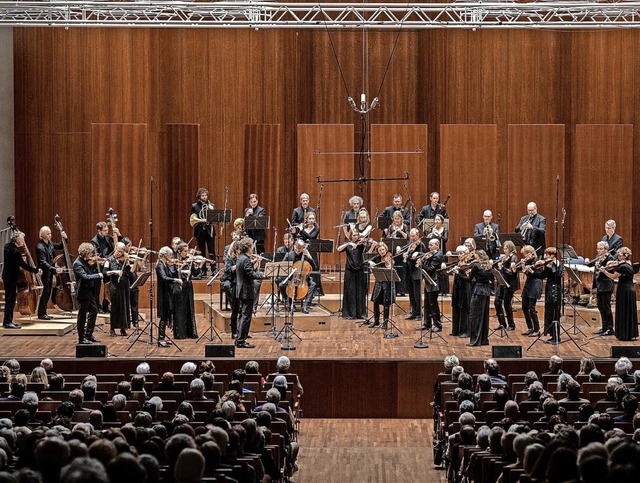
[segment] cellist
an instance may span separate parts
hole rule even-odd
[[[280,288],[283,299],[288,301],[287,306],[291,303],[287,293],[287,287],[289,283],[296,283],[297,279],[301,285],[306,285],[308,289],[304,297],[300,297],[296,296],[296,299],[303,298],[302,312],[308,315],[310,304],[315,292],[316,285],[309,273],[303,274],[303,279],[299,278],[304,268],[305,262],[311,267],[311,271],[317,271],[315,262],[306,248],[306,244],[302,239],[297,239],[293,245],[293,249],[284,256],[283,261],[293,261],[293,267],[298,269],[291,279],[287,284],[280,282]]]
[[[32,273],[42,274],[42,270],[27,264],[23,258],[23,253],[25,246],[24,233],[15,230],[10,240],[4,247],[4,267],[2,273],[2,279],[4,284],[5,296],[5,307],[3,325],[4,329],[20,329],[21,325],[13,323],[13,314],[16,302],[18,285],[18,281],[20,274],[20,268]]]
[[[46,313],[47,305],[51,295],[53,284],[53,276],[64,272],[66,268],[56,266],[53,261],[55,254],[55,250],[63,250],[63,243],[54,243],[51,241],[52,235],[52,229],[48,226],[42,226],[39,232],[40,239],[36,248],[36,256],[38,263],[38,267],[43,271],[42,280],[43,290],[40,299],[37,312],[38,319],[45,320],[50,320],[53,318]],[[61,233],[63,238],[67,239],[66,232]]]

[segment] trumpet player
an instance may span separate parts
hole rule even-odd
[[[198,248],[202,256],[207,256],[208,249],[208,258],[215,260],[216,256],[214,247],[215,229],[214,225],[206,220],[209,210],[215,210],[215,205],[210,202],[209,197],[209,191],[205,188],[199,188],[196,195],[197,201],[192,204],[190,221],[194,229],[194,236],[197,240]],[[206,279],[207,271],[206,264],[202,269],[202,277]],[[215,267],[211,266],[212,273],[215,273]]]
[[[474,230],[474,237],[479,237],[485,239],[485,250],[491,259],[496,259],[498,255],[498,250],[499,246],[498,235],[499,225],[492,222],[493,215],[490,210],[485,210],[483,213],[483,222],[475,225]]]
[[[515,228],[515,232],[521,234],[526,245],[530,245],[534,247],[538,256],[542,256],[546,247],[546,221],[545,217],[539,214],[536,203],[530,201],[527,205],[527,210],[528,214],[522,217]]]
[[[255,193],[250,194],[248,199],[249,207],[245,209],[244,217],[263,217],[267,216],[266,211],[264,208],[258,205],[258,195]],[[247,229],[247,235],[255,241],[255,253],[260,254],[264,253],[264,247],[266,236],[264,229]]]

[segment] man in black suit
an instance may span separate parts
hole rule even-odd
[[[387,206],[383,211],[382,216],[392,219],[393,215],[396,211],[401,211],[405,225],[410,225],[410,210],[403,206],[402,199],[402,195],[398,193],[393,195],[393,201],[391,206]]]
[[[41,270],[26,263],[23,259],[21,249],[25,246],[24,233],[15,230],[10,240],[4,247],[4,265],[2,273],[2,279],[4,284],[5,296],[5,304],[3,325],[5,329],[20,329],[21,325],[13,323],[13,314],[16,303],[19,273],[20,268],[32,273],[42,274]]]
[[[238,336],[235,343],[236,347],[243,348],[253,348],[256,346],[245,341],[248,336],[252,318],[254,301],[256,297],[256,281],[263,279],[263,274],[254,270],[252,261],[250,257],[253,253],[253,239],[246,237],[236,243],[237,250],[239,254],[237,259],[236,268],[236,295],[240,302],[240,318],[238,330]]]
[[[290,222],[292,226],[303,224],[305,220],[305,216],[307,212],[315,212],[315,209],[309,206],[309,195],[306,193],[302,193],[300,196],[300,206],[295,208],[291,217],[291,221]]]
[[[265,209],[258,205],[258,195],[254,193],[249,195],[249,207],[245,210],[244,217],[263,217],[267,216]],[[264,253],[264,247],[266,236],[264,229],[249,229],[246,234],[256,242],[256,247],[255,249],[256,253],[260,254]],[[246,226],[246,219],[245,224]]]
[[[77,330],[78,339],[80,344],[89,344],[92,342],[98,342],[93,336],[98,310],[97,303],[94,295],[95,291],[95,286],[99,286],[103,276],[94,260],[95,254],[94,246],[90,243],[85,242],[80,245],[78,249],[78,256],[73,264],[73,269],[76,276],[77,282],[76,296],[78,301]]]
[[[439,288],[438,279],[438,270],[443,266],[444,258],[440,249],[440,241],[434,238],[429,241],[428,247],[429,251],[425,254],[423,258],[418,260],[417,264],[428,274],[435,283],[435,285],[425,281],[424,292],[424,320],[422,325],[415,330],[432,330],[439,333],[442,330],[441,315],[438,303]]]
[[[209,201],[209,191],[205,188],[199,188],[197,192],[197,197],[198,201],[192,204],[191,211],[191,216],[196,215],[194,216],[205,221],[194,224],[194,236],[197,241],[198,249],[203,257],[207,257],[206,253],[208,252],[208,258],[212,260],[216,259],[214,243],[215,235],[215,228],[213,224],[206,222],[207,216],[209,210],[215,210],[215,205]],[[207,274],[206,262],[201,269],[201,278],[206,278]],[[215,267],[211,266],[212,273],[215,273]]]
[[[498,224],[492,222],[492,212],[486,209],[483,213],[483,222],[475,225],[474,230],[474,237],[481,237],[485,239],[485,250],[491,259],[496,259],[498,255],[499,242],[498,233],[499,228]]]
[[[430,202],[422,208],[420,213],[416,219],[417,226],[423,231],[425,231],[421,224],[425,219],[433,219],[439,213],[443,218],[448,219],[448,213],[444,204],[439,203],[440,197],[439,192],[432,192],[430,195]]]
[[[92,238],[91,242],[95,249],[96,254],[103,259],[110,257],[113,253],[115,248],[115,242],[117,241],[121,241],[122,235],[117,227],[113,227],[113,232],[117,239],[116,240],[109,234],[109,224],[101,221],[96,224],[97,234]],[[109,302],[106,298],[106,294],[103,298],[102,302],[99,301],[100,284],[95,284],[95,295],[98,308],[104,312],[109,312]],[[105,285],[105,294],[108,289]],[[106,279],[105,284],[109,281]]]
[[[515,233],[521,233],[525,245],[530,245],[534,247],[538,256],[542,256],[546,247],[546,219],[538,213],[536,202],[529,202],[527,206],[528,214],[522,217],[515,229]]]
[[[605,230],[606,234],[603,236],[602,241],[605,241],[608,245],[608,249],[611,250],[611,255],[615,261],[617,258],[617,252],[623,245],[623,240],[621,236],[615,232],[616,226],[616,222],[610,218],[605,224]]]
[[[48,320],[53,319],[46,312],[48,302],[52,292],[53,276],[61,273],[66,269],[54,265],[55,250],[63,250],[63,243],[58,244],[51,242],[52,232],[49,226],[43,226],[40,230],[40,239],[36,248],[36,256],[38,263],[38,267],[43,271],[42,280],[43,290],[39,302],[37,314],[39,319]],[[63,238],[66,238],[66,233],[62,232]]]

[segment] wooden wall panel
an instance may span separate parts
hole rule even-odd
[[[299,194],[306,191],[310,196],[310,206],[316,207],[319,198],[321,185],[317,181],[318,176],[325,181],[336,180],[349,180],[353,178],[354,168],[354,156],[349,154],[333,155],[316,154],[316,152],[325,153],[349,153],[353,151],[353,125],[299,125],[298,130],[298,167],[296,179],[297,188],[295,200],[289,208],[289,218],[294,208],[299,205]],[[341,213],[349,209],[348,200],[356,191],[356,183],[348,182],[325,182],[323,186],[319,218],[320,226],[320,237],[324,239],[334,239],[334,245],[337,241],[337,230],[332,227],[342,223]],[[336,252],[321,256],[321,264],[337,264],[339,259]]]
[[[91,201],[91,212],[94,222],[105,220],[105,215],[111,206],[118,215],[118,227],[124,236],[128,236],[135,245],[142,237],[144,245],[149,242],[148,224],[150,213],[149,193],[150,173],[147,156],[147,124],[92,124],[91,145],[92,158],[91,183],[95,188],[92,192]]]
[[[498,194],[499,186],[497,182],[497,146],[496,142],[497,130],[496,125],[486,124],[476,125],[441,125],[440,156],[441,161],[440,172],[440,194],[441,202],[445,201],[448,194],[453,194],[447,207],[450,219],[448,250],[455,250],[461,238],[472,235],[475,224],[482,221],[482,213],[484,209],[492,209]]]
[[[634,208],[632,201],[635,184],[633,178],[633,126],[628,124],[613,124],[609,125],[576,125],[575,157],[571,180],[573,187],[573,195],[569,202],[573,210],[569,214],[568,230],[578,252],[592,258],[595,253],[595,245],[604,235],[604,222],[612,217],[617,223],[617,231],[633,252],[640,248],[640,244],[635,239],[632,225]],[[634,260],[638,257],[634,254]]]
[[[427,161],[428,151],[427,147],[428,141],[427,126],[419,124],[407,125],[383,125],[373,124],[371,128],[371,149],[373,153],[386,153],[384,154],[372,154],[371,158],[370,173],[370,178],[403,178],[407,172],[410,177],[410,181],[373,181],[371,187],[370,204],[373,209],[379,208],[380,213],[391,204],[393,194],[398,193],[402,195],[405,202],[410,195],[418,206],[427,195],[426,180],[430,179]],[[409,154],[390,154],[404,152]],[[416,206],[418,210],[422,207]]]
[[[280,246],[285,227],[285,219],[290,216],[290,209],[286,195],[287,188],[293,181],[293,176],[290,170],[285,169],[281,154],[281,145],[282,133],[280,124],[265,124],[251,125],[247,124],[245,128],[245,144],[244,148],[246,170],[253,175],[244,177],[244,187],[243,191],[244,207],[248,207],[248,196],[252,193],[258,194],[259,205],[264,207],[270,219],[271,229],[267,231],[267,236],[265,244],[265,251],[273,252],[274,235],[277,228],[278,238],[276,246]],[[274,172],[280,175],[273,176]]]
[[[508,172],[505,193],[506,217],[503,216],[503,225],[502,232],[512,232],[521,217],[527,214],[527,204],[531,201],[536,202],[539,213],[547,219],[546,242],[548,247],[555,243],[556,183],[559,175],[559,214],[565,205],[565,188],[567,184],[565,172],[565,130],[563,125],[508,125]]]

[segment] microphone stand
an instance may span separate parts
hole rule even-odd
[[[337,311],[332,313],[331,315],[335,315],[339,314],[340,317],[342,317],[343,308],[342,303],[343,305],[343,290],[342,283],[343,285],[342,275],[342,271],[341,254],[342,253],[338,252],[338,261],[339,289],[339,307]],[[341,213],[340,218],[341,222],[337,226],[337,236],[336,247],[338,247],[342,244],[340,242],[342,229],[341,229],[343,225],[342,222],[344,215],[344,206],[341,206]]]

